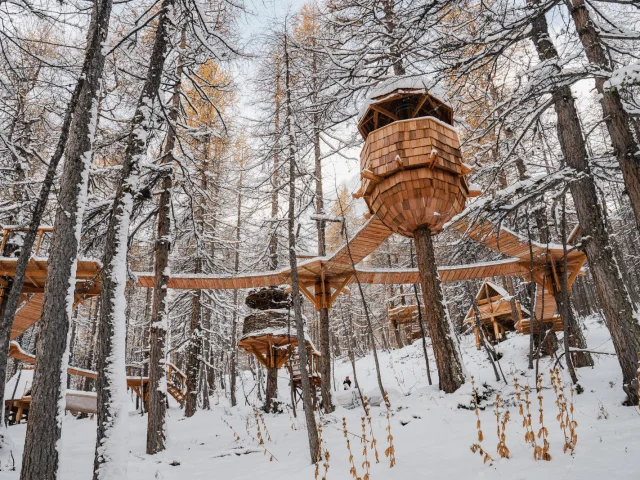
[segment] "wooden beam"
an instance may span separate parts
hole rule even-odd
[[[424,95],[420,100],[416,107],[414,109],[411,114],[411,118],[415,118],[424,104],[427,100],[429,98],[428,95]]]
[[[380,183],[383,179],[383,177],[377,175],[367,169],[363,169],[361,173],[361,176],[375,183]]]
[[[328,309],[330,307],[331,307],[334,302],[338,296],[345,288],[348,284],[353,278],[353,276],[349,275],[351,276],[347,276],[345,280],[341,283],[337,285],[333,283],[335,289],[334,293],[330,296]]]
[[[586,255],[585,255],[578,264],[574,266],[575,270],[571,272],[567,280],[567,290],[571,290],[572,286],[575,281],[577,277],[581,272],[582,267],[586,261]]]
[[[263,356],[255,347],[252,343],[250,347],[251,350],[254,354],[259,362],[265,366],[265,368],[269,368],[268,362],[267,361]]]
[[[315,305],[315,297],[313,293],[308,290],[307,286],[300,284],[299,287],[300,292],[312,303]]]
[[[399,117],[393,113],[377,104],[372,104],[370,108],[390,118],[395,121],[399,121]]]

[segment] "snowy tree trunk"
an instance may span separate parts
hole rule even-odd
[[[134,116],[131,123],[122,171],[106,235],[105,250],[103,258],[101,304],[98,330],[96,364],[98,373],[97,386],[98,419],[97,436],[94,464],[94,480],[118,479],[126,476],[128,449],[127,441],[128,433],[128,401],[126,389],[126,369],[125,365],[126,349],[126,311],[125,292],[127,276],[128,235],[134,200],[137,193],[141,161],[146,153],[149,133],[153,123],[153,106],[158,95],[167,47],[166,35],[161,26],[166,24],[166,15],[161,15],[147,74]]]
[[[84,211],[86,206],[89,170],[92,158],[92,145],[98,118],[98,100],[104,63],[103,47],[106,41],[111,11],[111,0],[101,0],[94,4],[88,38],[84,79],[70,126],[64,169],[61,177],[54,231],[52,237],[41,319],[36,351],[37,357],[29,416],[20,480],[47,480],[57,478],[61,427],[65,406],[65,392],[68,357],[68,330],[75,299],[77,257]]]
[[[302,395],[309,445],[311,463],[315,463],[319,457],[319,444],[313,405],[314,394],[308,373],[308,357],[305,340],[305,327],[302,312],[302,300],[299,288],[296,253],[295,214],[296,188],[295,190],[296,173],[295,150],[295,140],[293,132],[293,126],[290,84],[289,57],[287,46],[287,33],[284,38],[285,74],[286,113],[286,126],[289,145],[288,150],[289,172],[288,232],[289,248],[289,262],[291,270],[291,281],[294,315],[300,363],[300,370],[302,389]]]
[[[88,46],[81,74],[78,79],[73,93],[66,110],[59,138],[54,152],[50,159],[40,192],[32,213],[28,231],[23,239],[23,244],[17,261],[13,278],[10,284],[5,287],[5,294],[2,300],[2,309],[0,327],[0,398],[4,398],[5,383],[11,330],[16,312],[20,303],[20,298],[24,284],[26,270],[37,236],[39,227],[44,214],[50,192],[56,177],[57,168],[62,157],[68,140],[70,128],[74,113],[80,94],[83,90],[88,73],[94,66],[94,58],[97,50]],[[94,30],[93,38],[100,34],[99,30]],[[4,448],[0,440],[0,449]],[[0,412],[4,405],[0,406]]]
[[[265,397],[264,408],[265,412],[270,413],[275,413],[273,402],[277,399],[278,391],[277,385],[278,373],[278,369],[274,367],[272,368],[267,368],[266,380]],[[273,355],[274,359],[276,359],[278,354],[274,350]]]
[[[232,406],[236,406],[237,402],[236,395],[237,356],[237,329],[238,307],[238,292],[234,289],[234,309],[231,328],[231,343],[230,366],[230,390]],[[244,180],[244,173],[241,171],[237,185],[238,192],[237,197],[237,210],[236,214],[235,241],[234,268],[234,273],[238,275],[240,264],[240,247],[241,231],[242,209],[242,196],[241,192]],[[241,158],[241,167],[245,166],[244,157]]]
[[[324,412],[329,413],[333,412],[335,408],[332,402],[331,391],[331,360],[330,327],[329,311],[328,307],[322,307],[319,312],[319,344],[321,356],[320,360],[321,392]],[[315,172],[316,182],[315,186],[316,202],[316,213],[320,214],[324,214],[324,202],[322,180],[322,162],[320,142],[319,117],[318,113],[314,112],[313,118],[314,132],[314,150]],[[326,256],[326,225],[324,220],[318,220],[317,225],[318,256]],[[313,69],[315,74],[317,69],[314,55]],[[326,298],[323,294],[323,299]]]
[[[618,92],[615,88],[605,88],[608,73],[612,71],[608,54],[588,10],[584,0],[570,0],[569,4],[574,23],[588,60],[600,72],[605,74],[595,76],[595,85],[600,96],[600,100],[609,135],[622,171],[627,194],[635,216],[637,227],[640,228],[640,144],[634,136],[630,117],[624,108],[622,101]]]
[[[591,174],[586,147],[572,92],[569,86],[563,85],[555,88],[552,95],[555,109],[558,119],[557,126],[560,143],[567,165],[575,169],[580,176],[569,185],[579,222],[584,232],[588,232],[588,237],[582,240],[594,281],[600,304],[603,308],[606,320],[623,374],[623,388],[631,405],[638,405],[637,354],[640,350],[640,325],[637,318],[638,313],[631,301],[612,250],[602,208],[598,198],[595,182]],[[535,46],[541,61],[550,61],[558,59],[558,54],[549,37],[547,23],[544,14],[540,14],[532,21],[532,34]]]
[[[269,251],[268,266],[269,270],[276,270],[278,267],[278,243],[277,228],[278,224],[276,220],[279,213],[279,200],[280,178],[279,170],[280,166],[279,150],[279,146],[277,143],[274,148],[273,161],[273,171],[271,179],[272,186],[271,201],[271,231],[269,239]],[[281,71],[280,62],[276,60],[275,91],[275,99],[274,138],[279,139],[280,133],[280,123],[281,101],[282,94],[281,87]],[[273,399],[277,398],[277,368],[267,369],[264,408],[265,412],[270,412]]]
[[[451,323],[447,313],[438,273],[430,230],[426,227],[421,227],[414,232],[414,236],[417,258],[417,264],[421,279],[426,321],[427,326],[432,343],[439,380],[440,389],[447,393],[455,392],[465,381],[464,370],[459,346]]]
[[[201,299],[202,295],[201,290],[196,290],[192,292],[192,299],[190,323],[190,338],[187,350],[186,383],[185,410],[185,416],[190,417],[194,415],[197,409],[198,388],[199,356],[202,352],[201,312]],[[196,259],[196,267],[194,273],[198,274],[202,272],[202,259],[198,256]]]
[[[150,334],[148,417],[146,452],[151,455],[165,450],[167,393],[166,339],[169,327],[168,314],[168,299],[169,257],[171,246],[171,199],[173,154],[176,138],[176,123],[179,112],[181,79],[182,73],[182,59],[179,57],[171,107],[168,116],[168,129],[162,153],[164,171],[161,182],[161,191],[158,208],[157,229],[155,245],[155,274],[153,307]],[[159,21],[155,40],[165,48],[168,41],[170,18],[169,11],[173,5],[173,0],[163,0],[164,22]],[[185,35],[184,28],[180,46],[184,49]]]

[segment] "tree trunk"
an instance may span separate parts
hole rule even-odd
[[[277,233],[279,206],[279,199],[280,177],[279,170],[280,166],[279,159],[279,146],[277,143],[274,147],[273,164],[271,202],[271,230],[269,238],[269,247],[268,270],[276,270],[278,267],[278,238]],[[277,369],[273,368],[267,368],[264,408],[265,412],[271,412],[272,401],[277,398]],[[281,77],[280,62],[276,60],[275,92],[274,97],[275,108],[274,131],[274,138],[279,139],[280,133],[281,89]]]
[[[289,55],[287,45],[289,37],[285,33],[284,38],[286,111],[286,127],[289,144],[288,149],[289,173],[288,231],[289,247],[289,261],[291,272],[291,282],[294,312],[294,317],[296,325],[296,334],[298,341],[298,350],[300,361],[300,369],[303,405],[307,430],[311,463],[315,463],[319,457],[319,443],[313,407],[313,400],[314,396],[308,370],[308,357],[305,339],[305,327],[302,312],[302,301],[299,288],[297,266],[295,224],[295,208],[296,192],[295,187],[296,175],[295,152],[295,141],[292,123],[292,105],[290,85]]]
[[[619,361],[623,376],[623,389],[627,395],[629,404],[638,405],[637,353],[640,349],[640,326],[635,317],[637,312],[631,302],[611,247],[602,209],[603,207],[599,202],[595,182],[590,172],[587,152],[573,96],[569,86],[557,86],[552,93],[556,113],[558,118],[557,126],[560,143],[567,165],[575,169],[581,176],[570,184],[570,189],[579,222],[583,230],[589,234],[588,238],[583,239],[583,243],[598,295]],[[558,59],[558,54],[550,40],[545,15],[536,16],[532,23],[532,32],[534,43],[541,61]]]
[[[611,141],[622,172],[627,194],[634,213],[637,228],[640,228],[640,153],[640,145],[634,135],[630,118],[624,107],[618,91],[614,88],[605,89],[605,84],[612,69],[603,43],[587,8],[584,0],[572,0],[569,2],[572,16],[587,58],[590,63],[596,67],[595,85],[600,97],[600,101]],[[605,75],[598,75],[597,72],[603,72]]]
[[[431,232],[428,227],[420,227],[414,233],[418,269],[422,282],[422,289],[426,321],[432,343],[437,368],[439,376],[439,383],[440,389],[447,393],[451,393],[457,390],[465,381],[464,369],[461,355],[456,337],[446,309],[435,258],[434,249],[431,236]]]
[[[272,367],[274,368],[267,368],[265,396],[264,409],[266,413],[274,413],[274,406],[273,401],[277,399],[278,390],[277,386],[278,372],[278,368]],[[273,354],[274,358],[278,355],[274,350]]]
[[[334,412],[335,408],[332,402],[331,391],[331,351],[329,310],[327,305],[319,310],[319,344],[321,356],[320,361],[321,391],[323,408],[326,413]],[[324,202],[322,180],[322,163],[320,139],[320,124],[319,115],[316,110],[313,115],[313,119],[314,135],[313,140],[314,144],[315,180],[316,213],[320,215],[324,214]],[[323,220],[316,220],[317,228],[318,256],[326,256],[326,222]],[[316,54],[313,52],[313,62],[314,82],[317,75]],[[328,297],[323,293],[317,292],[321,294],[323,300]]]
[[[169,329],[167,289],[169,274],[169,258],[171,247],[171,200],[173,153],[177,134],[176,129],[180,106],[180,96],[182,72],[182,58],[179,58],[176,70],[176,81],[173,92],[171,108],[168,114],[168,129],[162,154],[162,165],[164,169],[161,182],[161,190],[158,208],[157,231],[155,243],[155,269],[154,299],[150,335],[150,349],[147,441],[146,454],[154,454],[165,450],[167,394],[166,367],[166,340]],[[163,7],[167,13],[173,5],[173,0],[163,0]],[[181,48],[185,47],[185,28],[182,29]],[[163,38],[167,35],[164,31],[168,26],[163,24]]]
[[[236,393],[237,357],[237,328],[238,306],[238,294],[236,289],[234,292],[234,310],[232,318],[231,333],[230,375],[230,387],[231,403],[233,407],[237,404]],[[244,180],[244,172],[242,169],[237,184],[237,206],[235,236],[234,272],[237,276],[240,266],[240,246],[241,234],[242,212],[242,191]],[[241,151],[240,167],[244,168],[245,162],[244,151]]]
[[[321,308],[319,311],[319,328],[320,326],[319,344],[321,356],[320,357],[320,366],[322,405],[325,412],[328,413],[334,412],[335,408],[332,402],[331,389],[331,354],[330,335],[329,312],[328,308]]]
[[[67,337],[70,319],[75,300],[77,257],[81,233],[82,219],[87,200],[88,173],[92,157],[92,144],[98,120],[98,100],[104,61],[103,50],[107,35],[111,11],[111,0],[104,0],[95,2],[90,25],[82,83],[70,126],[63,172],[61,177],[54,231],[52,238],[44,296],[42,316],[39,323],[39,333],[36,350],[37,356],[32,393],[32,398],[22,463],[21,480],[43,480],[56,479],[58,472],[58,446],[61,430],[60,417],[64,415],[64,404],[68,357]],[[24,254],[30,256],[30,251],[25,248]]]
[[[98,329],[97,362],[98,429],[94,462],[94,480],[109,478],[121,478],[126,475],[126,464],[121,463],[128,453],[127,443],[128,429],[127,421],[128,409],[125,360],[126,350],[126,312],[125,291],[127,280],[128,235],[134,200],[137,192],[141,161],[147,150],[147,136],[139,133],[151,131],[153,105],[158,95],[167,47],[166,28],[168,15],[166,7],[160,17],[146,78],[130,128],[120,182],[117,190],[107,231],[103,261],[105,267],[101,273],[102,287],[100,301],[101,305]]]
[[[199,361],[199,356],[202,351],[202,332],[200,331],[201,323],[201,290],[194,290],[192,293],[192,299],[190,323],[190,338],[187,350],[185,412],[185,417],[192,417],[195,413],[197,409]],[[195,273],[201,273],[202,269],[202,261],[200,257],[196,257],[196,264]]]
[[[95,75],[91,72],[103,61],[96,59],[97,48],[98,42],[103,41],[103,32],[98,29],[93,29],[89,36],[90,42],[87,46],[83,67],[68,105],[65,114],[56,148],[49,162],[39,195],[32,213],[28,230],[24,238],[11,283],[5,290],[4,305],[0,325],[0,398],[4,398],[4,394],[11,329],[20,301],[20,297],[24,284],[26,270],[37,236],[38,230],[44,214],[50,192],[55,180],[58,165],[63,155],[68,139],[73,116],[81,94],[86,95],[87,89],[91,88],[87,83],[87,79],[94,79]],[[111,0],[101,3],[104,12],[108,3],[109,14],[105,20],[108,25],[110,13]],[[0,410],[5,407],[2,403]],[[0,448],[4,447],[0,441]]]

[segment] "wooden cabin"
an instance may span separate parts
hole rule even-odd
[[[485,338],[494,343],[506,340],[506,331],[516,331],[522,334],[531,334],[531,316],[529,310],[522,306],[520,300],[515,300],[516,319],[514,316],[509,293],[503,288],[491,281],[485,280],[476,295],[476,300],[479,310],[480,324]],[[538,289],[536,308],[537,330],[542,331],[551,328],[555,331],[562,331],[562,321],[557,312],[557,306],[552,295]],[[480,333],[476,325],[476,314],[472,305],[462,323],[473,328],[476,342],[476,348],[481,349]]]
[[[401,304],[394,307],[387,305],[387,312],[388,318],[397,340],[398,346],[402,346],[403,338],[407,339],[407,344],[422,337],[422,331],[419,323],[418,306],[414,304]],[[421,312],[424,318],[425,313],[424,306],[420,306]]]
[[[506,339],[506,332],[516,330],[515,325],[524,317],[529,318],[529,312],[522,306],[518,300],[515,300],[515,307],[517,314],[517,318],[514,318],[511,302],[511,297],[507,291],[493,282],[486,279],[475,296],[479,312],[479,322],[485,337],[490,341],[496,343]],[[480,333],[476,323],[477,321],[475,309],[471,305],[464,320],[464,324],[472,327],[474,331],[476,342],[476,347],[480,350],[481,344]]]

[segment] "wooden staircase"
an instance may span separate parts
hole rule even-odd
[[[182,407],[186,394],[186,375],[173,364],[169,363],[167,366],[167,391]],[[149,376],[134,375],[133,369],[140,371],[141,367],[137,365],[129,365],[127,368],[127,386],[133,390],[135,394],[145,402],[148,400],[148,388]]]
[[[309,363],[308,368],[309,375],[312,386],[320,386],[321,380],[319,369],[319,365],[320,355],[318,351],[310,350],[308,354]],[[297,349],[292,354],[290,362],[287,362],[287,368],[291,371],[293,383],[296,388],[301,388],[300,358]]]
[[[167,369],[167,391],[182,407],[186,394],[186,375],[170,362]]]

